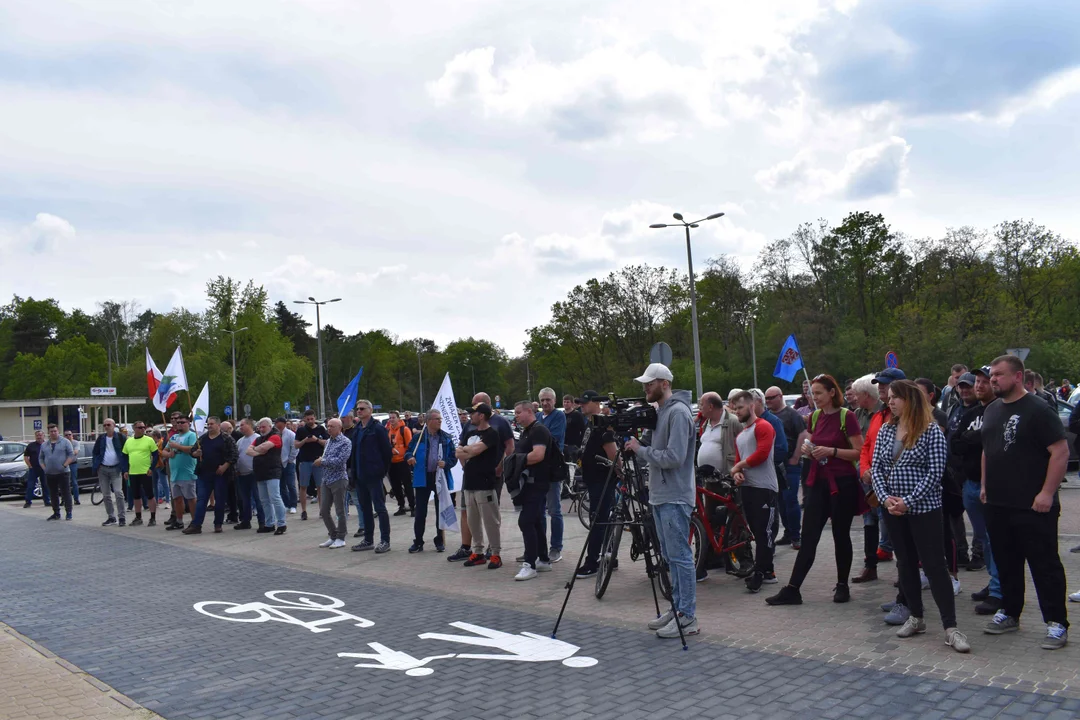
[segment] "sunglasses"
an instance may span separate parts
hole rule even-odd
[[[772,395],[767,395],[765,396],[765,400],[769,400],[781,398],[783,396],[778,394],[774,394]]]

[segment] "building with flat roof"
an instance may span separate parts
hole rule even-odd
[[[72,430],[79,439],[101,432],[105,417],[113,417],[118,423],[127,424],[129,405],[145,406],[149,400],[144,397],[95,396],[91,397],[31,399],[27,400],[0,400],[0,436],[9,441],[32,441],[36,430],[45,430],[50,423],[56,423],[62,432],[66,429]]]

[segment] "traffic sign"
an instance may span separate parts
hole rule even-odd
[[[372,406],[374,410],[381,410],[383,406],[379,405],[374,405]]]
[[[284,410],[287,412],[291,410],[291,403],[288,401],[284,401]]]
[[[224,413],[226,417],[231,417],[232,415],[232,407],[227,405],[224,409]]]
[[[670,367],[673,357],[673,353],[671,348],[666,342],[658,342],[651,347],[650,352],[650,363],[660,363]]]
[[[42,420],[38,419],[37,419],[33,421],[33,426],[34,430],[41,430],[43,427]]]
[[[311,405],[305,405],[305,411],[310,410],[311,410]]]
[[[251,408],[250,404],[245,403],[244,408],[244,414],[249,417],[251,414]]]
[[[898,368],[899,363],[897,354],[893,351],[889,351],[886,355],[886,366],[889,368]]]
[[[1022,362],[1026,360],[1030,352],[1030,348],[1009,348],[1006,350],[1006,354],[1015,356],[1019,358]]]

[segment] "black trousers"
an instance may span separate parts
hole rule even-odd
[[[544,518],[546,493],[549,488],[548,483],[538,484],[526,483],[519,496],[521,503],[521,510],[518,521],[519,528],[522,532],[525,548],[525,562],[535,569],[537,560],[548,562],[549,560]]]
[[[413,488],[415,501],[414,534],[416,542],[423,543],[426,526],[426,522],[429,500],[432,495],[436,495],[435,502],[436,508],[434,513],[436,530],[435,537],[436,544],[442,545],[444,537],[439,520],[438,503],[436,491],[436,472],[427,472],[426,477],[426,486],[422,488]]]
[[[414,509],[415,503],[411,474],[411,469],[405,461],[390,464],[389,477],[391,484],[391,491],[398,504],[399,508],[404,508],[407,504],[410,509]]]
[[[951,580],[942,548],[945,522],[940,508],[931,512],[896,516],[886,513],[884,518],[894,549],[901,591],[913,616],[919,618],[924,617],[924,610],[919,569],[920,563],[927,577],[934,600],[938,607],[944,629],[956,627],[955,599]]]
[[[1058,549],[1058,526],[1060,507],[1053,507],[1047,514],[1031,510],[984,504],[984,510],[993,556],[997,566],[1003,599],[1002,610],[1011,617],[1019,619],[1023,610],[1025,598],[1025,585],[1024,568],[1025,561],[1030,569],[1044,622],[1056,622],[1068,628],[1066,604],[1066,580]]]
[[[740,487],[743,511],[754,536],[755,554],[754,571],[763,574],[771,573],[775,570],[773,564],[774,552],[774,535],[772,531],[777,517],[777,493],[770,489],[745,486]]]
[[[603,493],[606,481],[586,481],[586,486],[588,491],[591,523],[585,565],[593,567],[597,565],[604,538],[608,529],[614,500],[616,485],[616,479],[612,478],[611,482],[607,483],[607,492]]]
[[[828,479],[817,477],[814,486],[805,488],[802,536],[802,544],[795,561],[790,582],[796,588],[800,587],[816,559],[816,549],[827,521],[831,518],[831,527],[835,548],[838,583],[847,584],[852,564],[853,550],[850,535],[852,520],[856,516],[861,485],[855,476],[838,478],[836,484],[838,492],[832,495]]]
[[[70,472],[65,468],[64,472],[60,474],[47,474],[46,479],[54,514],[59,515],[60,511],[60,501],[62,492],[64,505],[66,513],[72,513],[72,498],[70,486]]]

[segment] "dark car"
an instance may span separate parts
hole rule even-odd
[[[1068,439],[1070,455],[1069,460],[1069,468],[1080,465],[1080,455],[1078,455],[1077,436],[1068,430],[1069,420],[1072,413],[1076,405],[1058,399],[1058,412],[1066,429],[1066,434]]]
[[[0,496],[13,495],[24,497],[26,489],[27,468],[22,460],[22,453],[20,452],[18,460],[0,464]],[[97,475],[92,469],[93,442],[81,441],[79,445],[77,467],[77,480],[80,492],[89,491],[98,485]],[[34,497],[39,498],[43,495],[39,481],[34,490]]]

